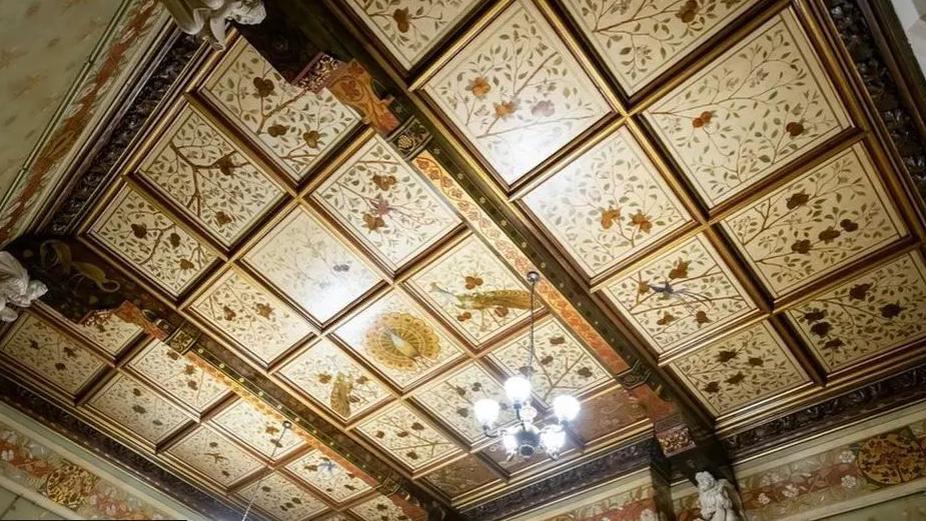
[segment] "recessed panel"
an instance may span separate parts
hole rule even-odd
[[[196,431],[168,449],[167,453],[204,474],[222,485],[227,486],[261,468],[262,464],[255,458],[247,453],[225,437],[206,427],[199,427]]]
[[[839,132],[851,126],[848,116],[802,28],[790,10],[785,10],[759,28],[700,72],[673,90],[644,112],[657,134],[708,206],[714,206],[735,196],[794,161]]]
[[[299,521],[322,511],[327,507],[325,503],[284,476],[279,473],[273,473],[260,480],[243,488],[238,494],[248,500],[253,500],[253,505],[269,513],[281,521]]]
[[[436,103],[443,114],[476,149],[498,173],[504,182],[510,185],[590,127],[611,110],[590,79],[543,16],[530,1],[519,0],[505,10],[480,34],[451,59],[425,86],[426,91]]]
[[[369,491],[373,488],[355,473],[326,456],[320,450],[314,450],[287,465],[286,468],[327,496],[331,500],[337,503],[343,503]]]
[[[248,400],[241,399],[219,413],[211,420],[217,425],[221,426],[224,430],[267,457],[275,460],[280,458],[302,444],[300,436],[291,430],[283,432],[282,419],[261,410]]]
[[[382,495],[378,495],[358,505],[351,507],[350,512],[354,514],[364,521],[412,521],[414,518],[408,514],[405,510],[388,498]]]
[[[434,428],[406,404],[398,403],[359,425],[357,429],[388,454],[412,470],[416,470],[436,461],[440,460],[457,452],[458,448],[452,441]]]
[[[154,340],[129,362],[128,366],[180,402],[201,413],[230,392],[229,388],[217,378],[204,370],[187,357],[192,355],[182,355],[162,342]]]
[[[190,419],[186,414],[139,382],[125,375],[118,375],[107,385],[95,394],[88,404],[90,408],[100,413],[149,442],[155,444]]]
[[[449,497],[455,497],[489,483],[498,479],[498,475],[494,472],[474,455],[470,455],[462,459],[442,467],[423,478],[432,484]]]

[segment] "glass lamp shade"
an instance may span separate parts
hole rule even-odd
[[[555,397],[552,403],[554,413],[558,420],[564,422],[573,421],[579,414],[581,407],[577,399],[568,395],[561,395],[556,397]]]
[[[508,429],[502,438],[502,442],[503,446],[508,454],[512,454],[516,452],[518,447],[518,442],[514,432],[512,432],[512,429]]]
[[[508,378],[504,384],[505,391],[510,401],[514,404],[521,404],[525,403],[529,400],[531,393],[531,385],[529,381],[522,376],[513,376]]]
[[[496,401],[489,399],[481,399],[473,404],[475,418],[480,426],[489,427],[495,423],[499,415],[500,406]]]
[[[552,455],[556,455],[562,449],[565,444],[566,438],[565,431],[558,425],[545,427],[540,434],[540,441],[543,448]]]

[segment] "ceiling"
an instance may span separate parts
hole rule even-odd
[[[743,1],[584,0],[479,2],[465,1],[346,0],[335,6],[434,124],[557,263],[536,265],[452,178],[429,175],[421,161],[409,162],[329,90],[314,93],[287,83],[242,37],[204,58],[129,157],[79,229],[78,237],[215,341],[394,470],[457,508],[466,509],[651,431],[648,413],[614,377],[628,366],[554,285],[540,285],[534,367],[535,404],[546,415],[552,396],[565,391],[580,396],[584,407],[562,460],[505,461],[503,451],[474,424],[470,404],[482,397],[502,398],[501,381],[525,369],[529,299],[524,273],[531,269],[570,276],[642,355],[659,367],[722,435],[916,361],[926,333],[926,276],[918,201],[876,137],[853,83],[815,12],[802,3]],[[101,429],[188,480],[242,504],[252,497],[261,515],[284,521],[308,519],[386,521],[422,518],[422,508],[389,493],[385,483],[299,425],[277,447],[281,415],[194,352],[180,354],[117,318],[79,327],[39,304],[5,331],[0,352],[13,371]]]

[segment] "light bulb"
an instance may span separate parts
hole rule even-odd
[[[579,414],[581,407],[579,401],[571,395],[561,395],[556,397],[555,397],[552,403],[554,413],[558,420],[562,422],[566,422],[574,420]]]
[[[498,418],[500,406],[496,401],[489,399],[480,399],[473,404],[475,418],[479,425],[485,427],[491,427]]]
[[[508,454],[512,454],[517,450],[518,446],[518,442],[516,437],[514,433],[509,429],[502,438],[502,442],[503,446]]]
[[[505,391],[510,401],[514,404],[523,404],[529,400],[531,393],[531,384],[525,377],[517,375],[507,379],[504,385]]]
[[[545,427],[540,434],[540,442],[544,449],[549,453],[554,456],[558,454],[565,444],[566,439],[565,432],[559,425]]]

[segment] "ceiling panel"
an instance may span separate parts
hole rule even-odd
[[[214,481],[226,487],[261,468],[261,462],[252,455],[240,448],[224,436],[206,426],[201,426],[166,451],[184,465],[188,465]]]
[[[351,508],[350,511],[364,521],[420,521],[420,519],[409,515],[405,510],[384,496],[379,495]]]
[[[249,158],[214,126],[188,106],[184,106],[177,118],[139,166],[139,176],[147,181],[181,213],[194,221],[217,240],[227,247],[238,241],[244,232],[263,216],[282,195],[284,191]]]
[[[293,431],[282,432],[281,423],[278,416],[267,413],[248,400],[240,399],[215,415],[211,421],[232,437],[237,439],[264,456],[276,461],[303,445],[303,439]]]
[[[606,283],[603,291],[628,321],[645,337],[656,352],[663,353],[721,328],[755,310],[756,306],[717,251],[702,234],[669,249],[644,265]]]
[[[730,24],[735,18],[757,2],[753,0],[732,0],[699,2],[694,0],[679,1],[675,0],[563,0],[568,11],[614,75],[625,92],[633,94],[676,63],[691,53],[711,36]]]
[[[729,335],[669,364],[695,394],[700,399],[716,414],[722,414],[749,403],[781,393],[807,382],[808,378],[780,336],[766,320],[740,331]]]
[[[142,332],[141,328],[112,314],[99,316],[82,324],[74,324],[62,317],[48,306],[38,303],[37,306],[41,308],[43,314],[54,317],[60,322],[73,329],[78,337],[112,357],[118,356],[137,339]]]
[[[88,401],[88,407],[120,425],[151,443],[156,444],[189,420],[190,416],[161,397],[141,383],[121,373],[114,378]]]
[[[299,206],[269,232],[245,257],[246,262],[319,322],[325,322],[373,288],[381,278],[365,261],[309,211]]]
[[[459,52],[432,78],[428,80],[424,88],[443,114],[486,160],[505,184],[512,185],[536,166],[593,125],[610,111],[608,104],[559,37],[531,1],[518,0],[505,10]]]
[[[645,110],[646,117],[669,152],[706,204],[712,207],[737,195],[776,172],[851,125],[846,111],[792,11],[786,9],[754,31],[702,70]]]
[[[921,254],[910,252],[855,277],[788,310],[789,318],[819,360],[830,371],[834,371],[904,345],[926,335],[926,269]]]
[[[327,210],[359,241],[370,249],[385,265],[394,270],[400,267],[443,237],[459,223],[459,219],[451,210],[445,201],[439,198],[431,186],[398,155],[386,141],[377,136],[369,140],[314,192],[312,197]]]
[[[418,470],[458,452],[458,446],[445,435],[436,429],[418,413],[406,404],[398,402],[362,423],[356,428],[375,444],[411,470]]]
[[[217,258],[216,254],[203,242],[182,228],[174,218],[144,197],[134,189],[126,187],[121,190],[107,206],[90,230],[92,236],[138,271],[152,280],[169,294],[176,297],[189,287]]]
[[[524,202],[588,277],[593,277],[653,244],[691,220],[690,216],[626,126],[622,126],[575,159],[524,197]]]
[[[372,490],[371,485],[359,477],[359,473],[333,460],[317,450],[313,450],[296,460],[286,465],[287,469],[310,485],[330,500],[336,503],[345,503]]]
[[[283,521],[299,521],[323,511],[327,508],[326,504],[297,485],[292,481],[279,473],[273,473],[243,488],[238,494],[248,500],[253,500],[253,504],[260,509]]]
[[[464,493],[498,480],[499,476],[477,457],[469,455],[463,458],[444,466],[429,474],[425,479],[436,487],[447,496],[452,498]]]
[[[225,56],[217,69],[207,81],[201,92],[235,128],[243,132],[277,165],[294,181],[300,181],[358,125],[360,119],[353,111],[337,101],[327,88],[316,94],[305,88],[294,87],[287,82],[250,46],[243,40],[238,40]]]
[[[152,340],[128,362],[127,366],[137,374],[142,376],[149,384],[158,388],[179,402],[186,405],[199,414],[230,393],[229,388],[214,376],[204,370],[186,356],[179,353],[160,341]]]
[[[895,241],[906,233],[905,227],[877,175],[876,171],[862,146],[857,144],[803,175],[791,183],[761,198],[749,206],[725,219],[722,224],[750,265],[773,295],[779,296]]]
[[[409,279],[409,283],[438,313],[474,346],[479,346],[523,321],[527,317],[530,306],[530,295],[521,277],[514,274],[484,243],[474,236],[470,236]]]

